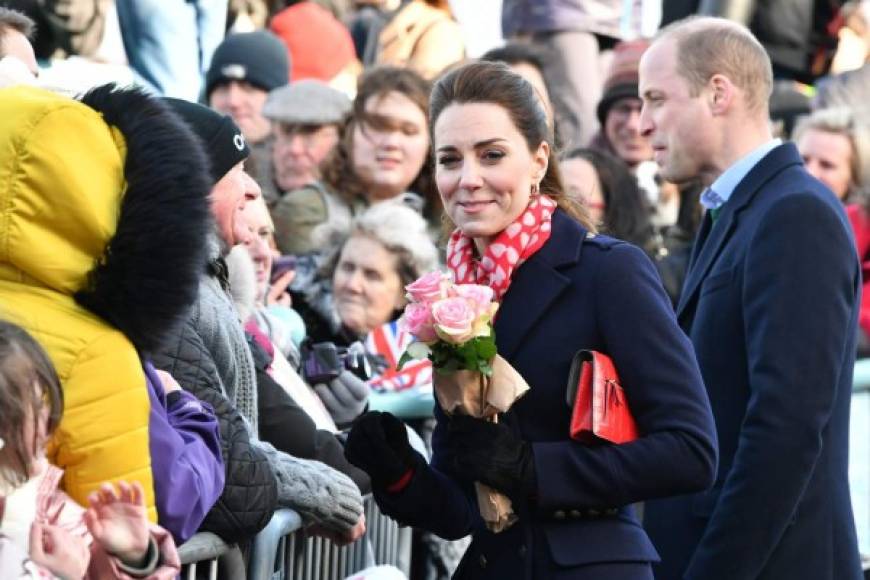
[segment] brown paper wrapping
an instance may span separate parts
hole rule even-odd
[[[492,361],[493,373],[488,377],[478,372],[463,370],[448,374],[434,373],[434,387],[435,395],[442,409],[449,415],[456,413],[464,414],[494,422],[498,413],[506,412],[512,404],[529,390],[529,386],[520,374],[506,361],[499,354]],[[513,511],[511,500],[504,495],[483,484],[476,482],[475,487],[480,513],[490,531],[497,533],[509,528],[518,519]]]

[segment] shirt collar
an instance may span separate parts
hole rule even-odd
[[[726,203],[738,185],[755,166],[772,150],[782,144],[782,140],[777,138],[766,142],[749,153],[733,164],[715,180],[711,186],[703,192],[700,200],[702,205],[708,209],[717,209]]]

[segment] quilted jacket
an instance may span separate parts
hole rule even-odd
[[[197,315],[194,311],[186,322],[168,342],[168,347],[153,355],[155,366],[172,374],[183,388],[212,406],[219,421],[223,457],[226,471],[224,491],[204,521],[201,530],[213,532],[229,542],[251,537],[267,524],[276,508],[277,496],[277,481],[268,460],[262,452],[252,446],[248,426],[244,418],[227,397],[214,361],[197,329]]]

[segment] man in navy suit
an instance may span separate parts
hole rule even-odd
[[[710,491],[647,503],[645,524],[663,559],[656,573],[660,580],[718,580],[780,579],[848,580],[861,578],[847,475],[849,409],[854,358],[860,274],[850,228],[840,204],[829,190],[805,172],[796,148],[771,137],[767,104],[772,85],[771,64],[762,46],[744,27],[721,19],[695,18],[666,27],[645,54],[640,64],[641,129],[651,140],[663,178],[679,183],[699,176],[707,187],[700,200],[707,210],[697,238],[677,312],[679,322],[693,342],[717,423],[720,459],[716,483]]]

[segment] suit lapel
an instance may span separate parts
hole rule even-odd
[[[570,279],[558,271],[557,267],[578,262],[583,239],[587,232],[581,229],[579,238],[570,218],[558,210],[553,216],[553,228],[551,236],[547,243],[515,272],[508,291],[505,295],[495,322],[494,328],[499,354],[509,360],[523,342],[526,336],[550,306],[570,284]]]
[[[793,144],[788,143],[776,147],[755,166],[737,186],[728,202],[724,205],[718,219],[713,224],[709,215],[705,215],[704,221],[695,242],[686,279],[677,309],[678,320],[683,323],[683,317],[690,309],[699,290],[700,286],[736,228],[740,213],[749,206],[756,193],[763,188],[766,183],[787,166],[803,163]]]
[[[705,215],[703,224],[709,232],[705,240],[701,235],[704,231],[703,226],[697,237],[685,283],[677,309],[677,317],[680,318],[697,291],[701,283],[723,248],[736,226],[735,212],[725,209],[714,224],[709,215]]]

